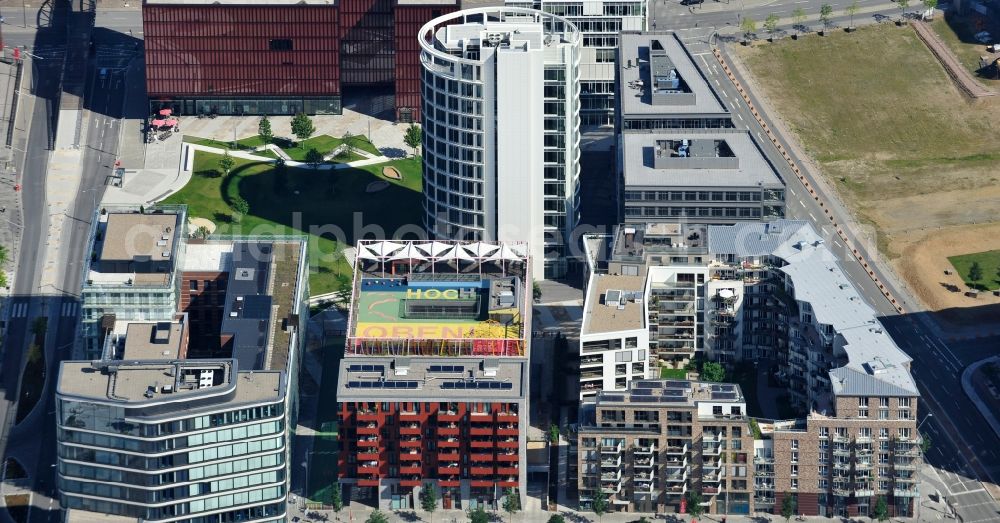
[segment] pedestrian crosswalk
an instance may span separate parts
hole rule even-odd
[[[11,307],[11,311],[10,318],[22,318],[27,317],[28,309],[28,302],[16,302]]]

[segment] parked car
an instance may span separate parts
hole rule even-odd
[[[987,31],[982,31],[975,34],[974,37],[977,41],[983,44],[987,44],[991,42],[992,38],[991,34]]]

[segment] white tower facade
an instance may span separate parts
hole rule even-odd
[[[431,20],[419,33],[423,69],[423,155],[426,229],[434,238],[529,242],[536,275],[552,278],[566,274],[568,246],[579,216],[580,98],[579,63],[582,38],[575,26],[564,18],[525,8],[493,7],[460,11]]]

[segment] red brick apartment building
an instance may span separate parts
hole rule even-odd
[[[143,21],[145,40],[146,84],[151,110],[170,108],[181,115],[210,114],[230,115],[283,114],[339,114],[342,110],[342,89],[350,87],[395,88],[396,119],[417,122],[420,117],[420,65],[417,32],[428,20],[458,9],[458,0],[271,0],[262,3],[249,0],[143,0]]]
[[[361,242],[358,257],[344,359],[340,363],[337,394],[340,444],[338,474],[345,498],[385,509],[409,509],[419,505],[419,492],[429,484],[433,485],[444,508],[467,509],[480,506],[496,509],[509,488],[525,496],[529,376],[528,364],[531,318],[531,284],[526,244],[418,242]]]

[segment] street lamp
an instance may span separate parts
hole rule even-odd
[[[917,425],[916,429],[919,436],[919,431],[921,426],[929,419],[935,416],[932,412],[927,412],[924,419]]]

